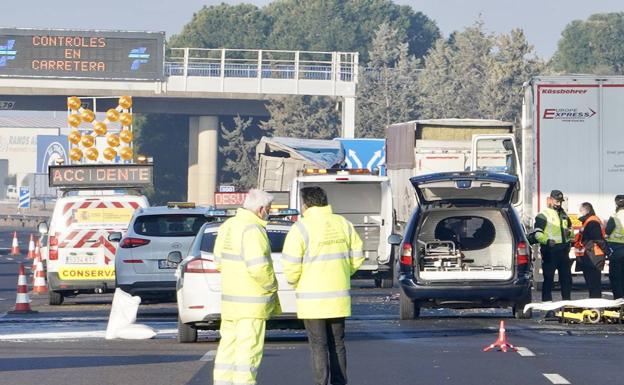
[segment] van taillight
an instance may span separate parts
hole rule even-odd
[[[520,265],[527,265],[529,262],[529,254],[528,247],[527,243],[523,242],[519,242],[517,245],[517,264]]]
[[[220,273],[216,268],[214,261],[206,259],[199,258],[191,261],[186,264],[185,269],[185,273]]]
[[[141,238],[137,238],[129,237],[121,240],[119,247],[124,248],[134,248],[146,245],[150,243],[150,240]]]
[[[48,241],[48,259],[51,260],[58,260],[58,237],[55,235],[50,235]]]
[[[400,262],[401,264],[411,266],[413,263],[412,249],[412,245],[408,243],[404,243],[402,247],[402,250],[400,258]]]

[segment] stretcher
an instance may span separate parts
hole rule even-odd
[[[604,323],[620,323],[624,322],[624,299],[611,300],[607,299],[582,299],[580,300],[574,300],[538,303],[531,303],[526,305],[524,309],[525,314],[530,310],[553,311],[560,322],[571,323],[587,323],[591,324]]]

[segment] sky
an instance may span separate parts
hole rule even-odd
[[[2,0],[2,6],[0,13],[0,27],[62,28],[166,31],[167,36],[179,33],[184,25],[191,20],[193,14],[204,5],[213,5],[223,2],[234,4],[245,2],[262,6],[268,4],[269,0],[228,1],[198,0],[179,0],[175,1],[153,0],[113,0],[81,2],[74,0]],[[620,0],[395,0],[396,3],[410,5],[416,10],[424,13],[435,21],[445,36],[456,30],[460,30],[471,24],[480,17],[485,23],[485,27],[492,32],[500,33],[507,32],[516,27],[523,28],[530,43],[534,45],[538,55],[549,59],[555,51],[562,30],[571,20],[584,19],[594,13],[624,11],[624,1]]]

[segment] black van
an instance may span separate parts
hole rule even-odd
[[[458,172],[432,174],[410,178],[419,203],[406,227],[404,237],[394,234],[389,239],[389,243],[400,246],[399,281],[401,288],[400,319],[411,319],[419,317],[421,307],[452,308],[501,307],[511,306],[516,318],[531,318],[531,313],[523,313],[524,305],[531,302],[532,271],[531,249],[519,217],[511,203],[518,192],[518,178],[512,175],[487,172]]]

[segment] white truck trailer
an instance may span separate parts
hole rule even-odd
[[[534,217],[544,208],[547,197],[552,189],[562,190],[566,199],[564,206],[573,219],[578,218],[578,210],[581,203],[586,201],[592,203],[599,217],[605,221],[614,211],[614,195],[624,193],[624,77],[584,76],[573,76],[535,77],[525,85],[525,91],[522,127],[522,160],[525,173],[524,206],[523,214],[528,225],[532,224]]]
[[[516,138],[513,133],[513,123],[496,120],[478,119],[432,119],[398,123],[388,126],[386,136],[386,158],[387,174],[391,181],[394,206],[397,223],[401,232],[416,206],[416,195],[409,179],[410,177],[433,173],[475,170],[486,170],[507,173],[521,176],[519,164],[519,155],[516,149]],[[520,207],[522,196],[518,195],[514,200],[515,205]],[[478,156],[474,157],[473,152],[478,152]]]

